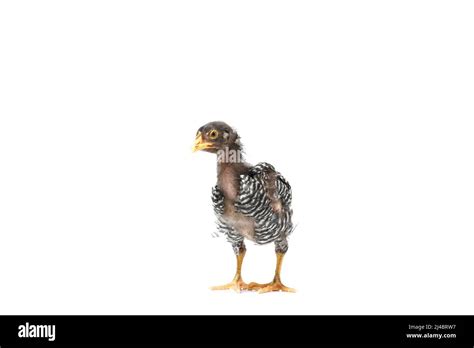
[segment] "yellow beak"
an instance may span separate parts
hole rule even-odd
[[[212,148],[214,144],[204,141],[202,137],[202,133],[201,132],[197,132],[199,133],[197,134],[193,148],[193,152],[199,151],[205,149]]]

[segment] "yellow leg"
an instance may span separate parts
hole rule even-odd
[[[242,250],[237,256],[237,266],[236,273],[233,279],[230,283],[224,285],[216,286],[211,287],[211,290],[225,290],[232,289],[236,291],[236,292],[240,292],[242,290],[246,290],[248,289],[248,285],[242,280],[241,274],[241,270],[242,264],[245,254],[245,250]]]
[[[249,290],[258,290],[259,293],[263,293],[275,291],[292,292],[296,292],[296,290],[285,286],[281,283],[280,275],[282,264],[284,256],[284,253],[276,252],[277,260],[274,279],[271,283],[261,284],[255,283],[251,283],[247,286]]]

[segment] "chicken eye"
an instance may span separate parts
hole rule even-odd
[[[213,140],[217,139],[218,135],[218,131],[216,130],[211,130],[208,134],[209,138]]]

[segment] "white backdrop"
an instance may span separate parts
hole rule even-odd
[[[281,313],[304,314],[473,314],[474,150],[474,4],[469,1],[213,1],[10,1],[0,5],[0,314],[258,314]],[[293,185],[295,220],[297,224],[283,268],[283,282],[299,290],[297,294],[212,292],[207,287],[230,281],[234,271],[234,255],[224,238],[211,238],[215,223],[209,195],[216,178],[215,160],[211,154],[190,152],[197,128],[211,120],[224,120],[239,130],[250,162],[270,161]],[[249,244],[242,276],[248,281],[270,281],[274,267],[273,246],[260,247]]]

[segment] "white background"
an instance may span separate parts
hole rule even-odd
[[[2,1],[0,7],[0,314],[203,314],[207,313],[378,314],[473,314],[474,150],[474,4],[468,1]],[[210,237],[215,228],[209,192],[216,179],[215,160],[209,153],[190,153],[196,130],[210,120],[224,120],[239,130],[250,162],[266,161],[275,165],[293,185],[296,230],[292,236],[282,275],[285,283],[299,290],[297,294],[212,292],[207,287],[230,281],[234,271],[234,256],[226,239]],[[248,281],[270,281],[275,263],[273,246],[258,247],[249,243],[242,276]]]

